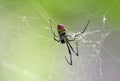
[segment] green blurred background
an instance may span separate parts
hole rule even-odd
[[[0,81],[64,81],[65,77],[70,73],[65,71],[65,70],[71,68],[65,61],[64,56],[68,53],[66,47],[54,41],[53,38],[50,28],[49,19],[52,19],[53,28],[56,33],[56,26],[59,22],[60,23],[64,24],[68,30],[68,31],[72,32],[77,31],[82,29],[84,24],[86,23],[89,18],[94,18],[98,16],[103,17],[101,16],[106,15],[107,18],[111,24],[111,29],[114,29],[119,28],[120,24],[120,15],[120,0],[0,0],[0,64]],[[91,24],[97,24],[93,22],[92,22]],[[68,81],[72,81],[74,80],[70,80]]]

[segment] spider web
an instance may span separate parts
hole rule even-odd
[[[109,50],[110,48],[106,46],[104,46],[106,39],[111,37],[114,31],[119,31],[119,29],[115,29],[111,24],[107,15],[117,2],[117,0],[113,3],[113,4],[104,14],[100,14],[104,11],[101,11],[91,14],[88,13],[89,15],[81,21],[81,23],[71,26],[76,28],[71,28],[69,25],[68,31],[71,30],[73,31],[68,32],[73,35],[77,33],[70,33],[75,31],[72,30],[73,29],[78,32],[79,28],[77,28],[81,25],[84,29],[85,22],[89,19],[85,19],[90,17],[91,21],[85,33],[78,37],[76,41],[78,41],[79,45],[79,55],[78,57],[73,54],[73,66],[69,66],[66,62],[64,58],[64,55],[69,57],[66,47],[66,46],[54,43],[50,29],[48,19],[50,17],[44,10],[36,0],[32,0],[33,6],[40,15],[36,14],[35,15],[35,16],[24,15],[19,12],[15,12],[14,10],[9,10],[9,6],[13,5],[20,5],[24,2],[20,1],[13,2],[9,2],[6,4],[1,4],[0,9],[1,14],[0,17],[1,17],[0,38],[1,43],[0,44],[0,71],[1,69],[0,78],[4,81],[22,81],[20,80],[27,81],[114,81],[118,81],[120,80],[119,76],[120,74],[119,70],[120,64],[120,56],[118,55],[114,55],[114,53]],[[40,23],[41,26],[40,29],[34,26],[37,26],[33,23]],[[42,69],[48,67],[46,66],[49,65],[49,69],[47,68],[48,70],[47,72]],[[56,22],[53,18],[53,26],[56,26]],[[76,48],[74,42],[72,42],[74,49]],[[113,74],[110,74],[105,70],[113,70],[109,72]],[[43,46],[42,42],[43,43],[47,43],[47,45]],[[65,5],[70,11],[69,7],[67,7],[64,3],[64,7]],[[54,45],[50,48],[49,45]],[[49,32],[46,35],[45,32]],[[21,79],[21,76],[25,78]],[[39,20],[41,17],[42,21]],[[41,56],[43,59],[40,60]],[[48,72],[48,75],[44,75],[47,73]],[[56,53],[59,51],[61,53]],[[46,56],[43,55],[45,54]],[[53,59],[48,59],[51,58]],[[106,66],[108,65],[109,67]]]

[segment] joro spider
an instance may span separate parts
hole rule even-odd
[[[75,51],[70,43],[71,41],[75,41],[76,37],[77,37],[83,34],[86,30],[86,28],[87,28],[90,21],[89,19],[83,31],[81,32],[77,32],[79,33],[75,34],[73,39],[69,39],[68,37],[73,37],[71,35],[67,35],[66,32],[65,26],[62,24],[58,24],[57,26],[58,36],[57,36],[53,30],[52,25],[52,23],[50,19],[51,30],[53,34],[54,38],[54,40],[61,43],[62,44],[66,44],[66,45],[68,49],[68,51],[70,55],[70,60],[69,62],[66,56],[65,57],[65,58],[68,64],[71,65],[73,64],[72,60],[72,56],[71,51],[72,50],[75,55],[78,56],[79,55],[78,52],[78,44],[76,40],[76,51]],[[59,37],[59,39],[55,39],[57,38],[55,37]]]

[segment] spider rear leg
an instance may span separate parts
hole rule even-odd
[[[76,40],[76,44],[77,56],[79,55],[78,46],[78,42]]]
[[[78,56],[79,55],[78,52],[78,43],[76,41],[76,48],[77,52],[75,52],[75,51],[69,42],[68,43],[73,52]]]
[[[66,60],[69,65],[72,65],[72,55],[69,47],[68,44],[66,44],[70,55],[70,63],[68,60],[66,56],[65,57]]]

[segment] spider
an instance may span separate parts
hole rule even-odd
[[[70,65],[74,64],[72,62],[72,56],[71,49],[73,53],[77,56],[79,55],[78,52],[78,44],[76,40],[76,51],[75,51],[70,43],[71,41],[75,41],[76,37],[81,35],[86,31],[86,27],[87,28],[90,21],[89,19],[83,31],[81,32],[77,32],[79,33],[75,34],[73,39],[70,39],[68,38],[73,36],[71,35],[67,35],[65,27],[63,24],[58,24],[57,26],[58,36],[57,36],[53,30],[52,25],[52,23],[50,19],[51,30],[53,34],[54,38],[54,40],[61,43],[62,44],[66,44],[66,45],[68,49],[68,51],[70,55],[70,60],[69,62],[66,56],[65,57],[65,58],[68,64]],[[55,39],[57,38],[55,37],[59,37],[59,39]]]

